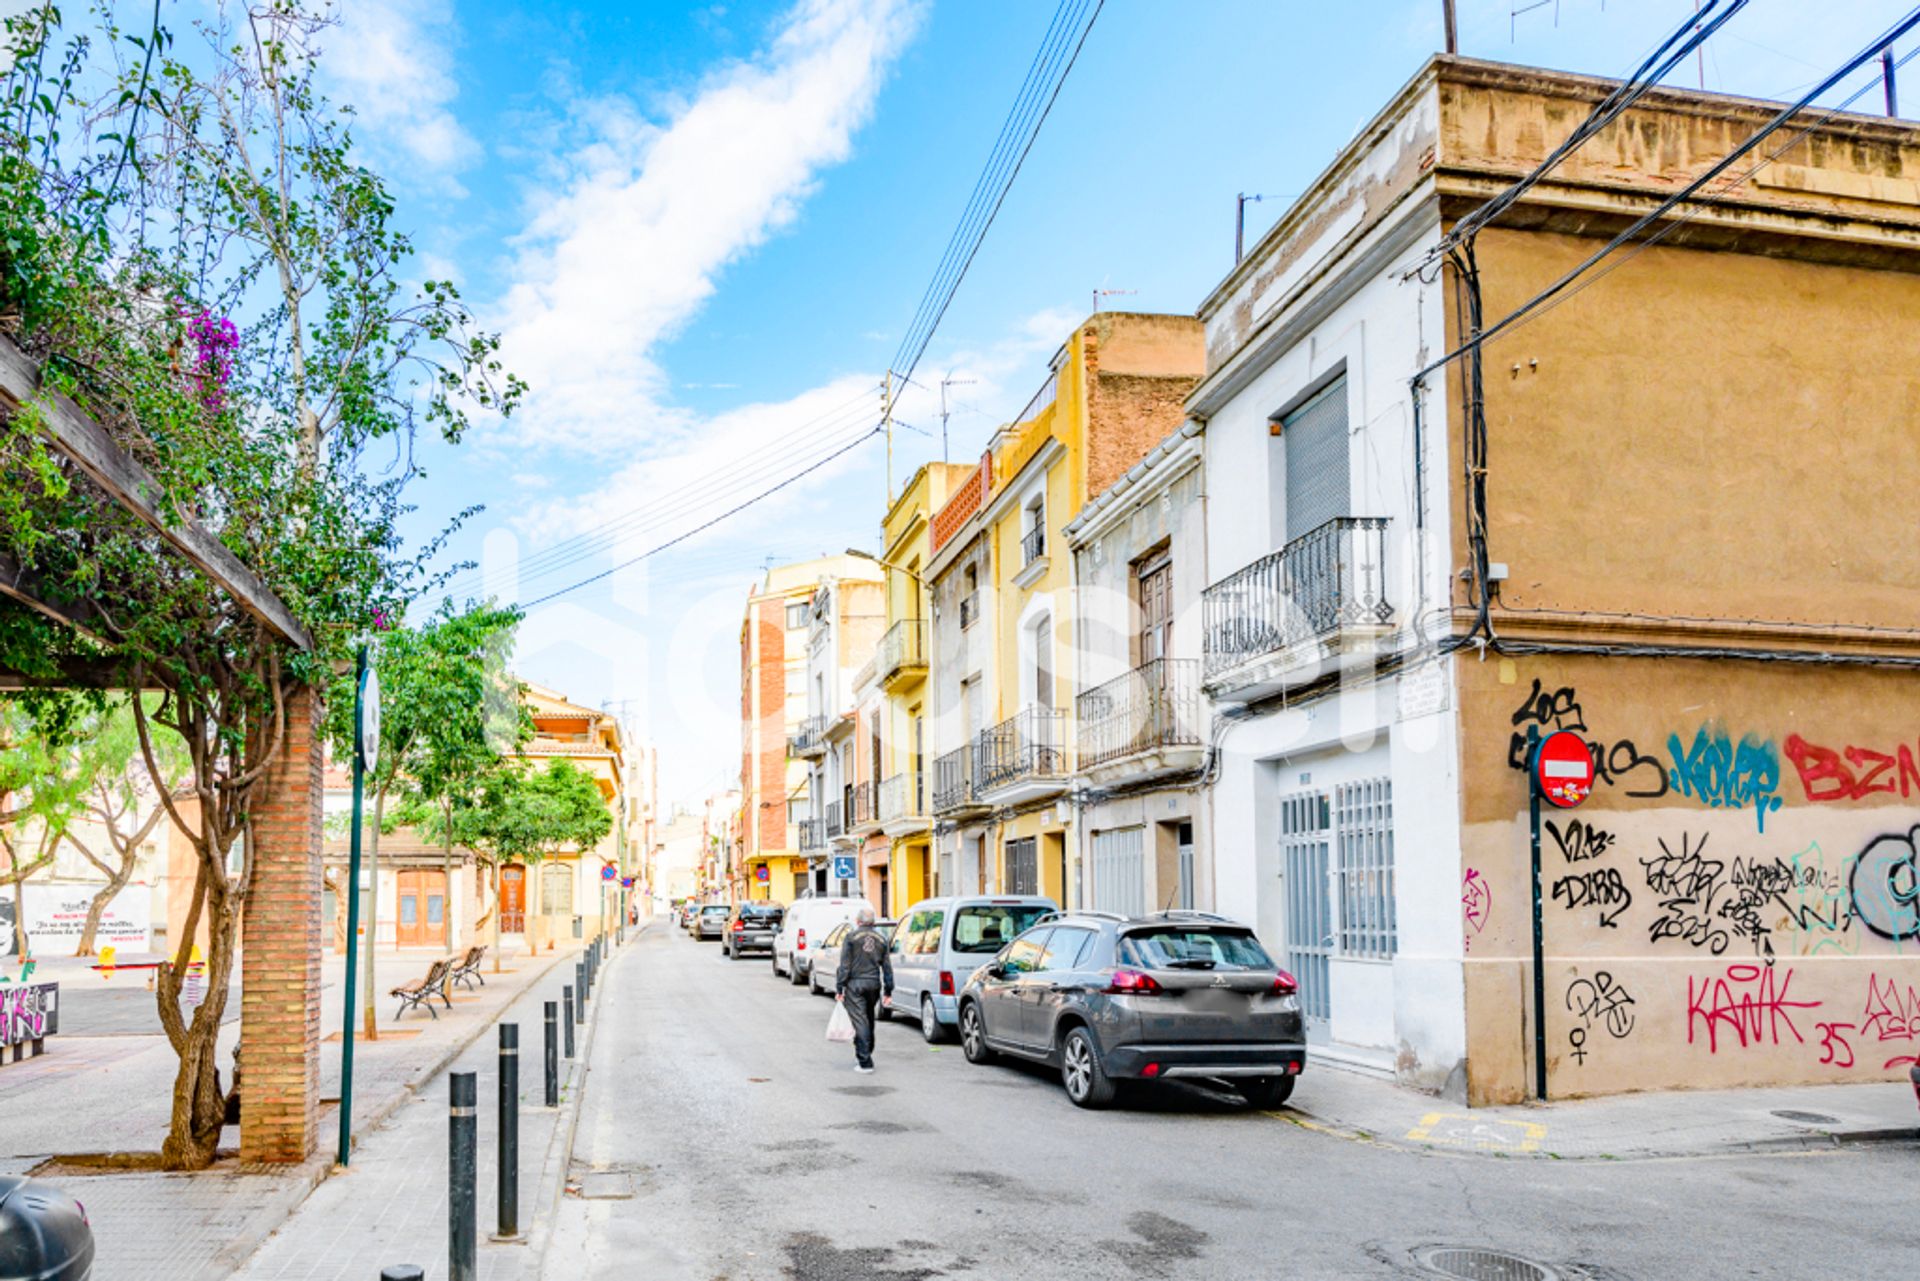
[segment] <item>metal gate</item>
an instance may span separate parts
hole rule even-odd
[[[1286,881],[1287,965],[1299,984],[1303,1015],[1313,1030],[1324,1032],[1330,1018],[1329,961],[1334,942],[1329,877],[1330,817],[1329,798],[1323,790],[1289,794],[1280,798],[1282,855]]]
[[[1038,863],[1036,837],[1026,837],[1007,841],[1005,845],[1005,893],[1017,895],[1038,895]]]
[[[1096,910],[1115,912],[1125,915],[1143,915],[1147,909],[1145,886],[1144,827],[1134,827],[1097,832],[1093,836],[1093,905]]]

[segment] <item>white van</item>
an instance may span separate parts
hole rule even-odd
[[[803,897],[789,905],[772,946],[772,971],[776,977],[786,975],[795,986],[808,982],[813,951],[836,925],[851,920],[858,908],[870,905],[864,897],[823,897]]]
[[[934,897],[915,904],[900,916],[890,951],[895,987],[891,1000],[883,1004],[882,1013],[893,1012],[918,1020],[924,1039],[935,1044],[944,1038],[944,1029],[958,1025],[957,994],[977,969],[989,962],[1003,946],[1045,916],[1059,911],[1055,901],[1041,896]]]

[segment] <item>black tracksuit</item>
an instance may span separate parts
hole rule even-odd
[[[893,984],[888,941],[874,928],[867,926],[853,929],[844,937],[836,974],[836,988],[841,995],[854,1029],[854,1047],[857,1064],[862,1067],[871,1067],[876,1009],[881,998],[892,994]]]

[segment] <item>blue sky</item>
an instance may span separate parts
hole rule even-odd
[[[697,524],[854,437],[878,415],[877,387],[1053,12],[1050,0],[755,0],[711,5],[350,0],[329,57],[334,96],[355,104],[370,157],[391,177],[427,274],[454,278],[534,390],[524,415],[479,429],[461,446],[428,445],[417,532],[472,502],[487,506],[454,545],[485,568],[458,585],[526,602],[609,568]],[[969,459],[1038,386],[1048,357],[1103,288],[1125,309],[1190,312],[1231,264],[1235,192],[1275,197],[1249,208],[1251,241],[1440,43],[1440,0],[1111,0],[901,407],[895,458],[899,478],[941,451],[932,387],[953,372],[952,457]],[[884,447],[871,441],[769,500],[657,557],[531,611],[515,662],[523,675],[586,702],[615,704],[660,747],[666,795],[686,801],[727,785],[738,769],[738,625],[746,589],[765,562],[875,544],[886,487]],[[1630,69],[1694,0],[1559,0],[1514,16],[1517,0],[1460,0],[1463,53],[1614,75]],[[1838,0],[1815,7],[1796,0],[1755,0],[1708,49],[1706,86],[1764,97],[1795,92],[1906,10],[1906,0]]]

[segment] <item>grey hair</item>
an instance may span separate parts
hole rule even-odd
[[[875,910],[868,905],[862,905],[855,910],[855,922],[857,926],[865,927],[874,925],[876,918]]]

